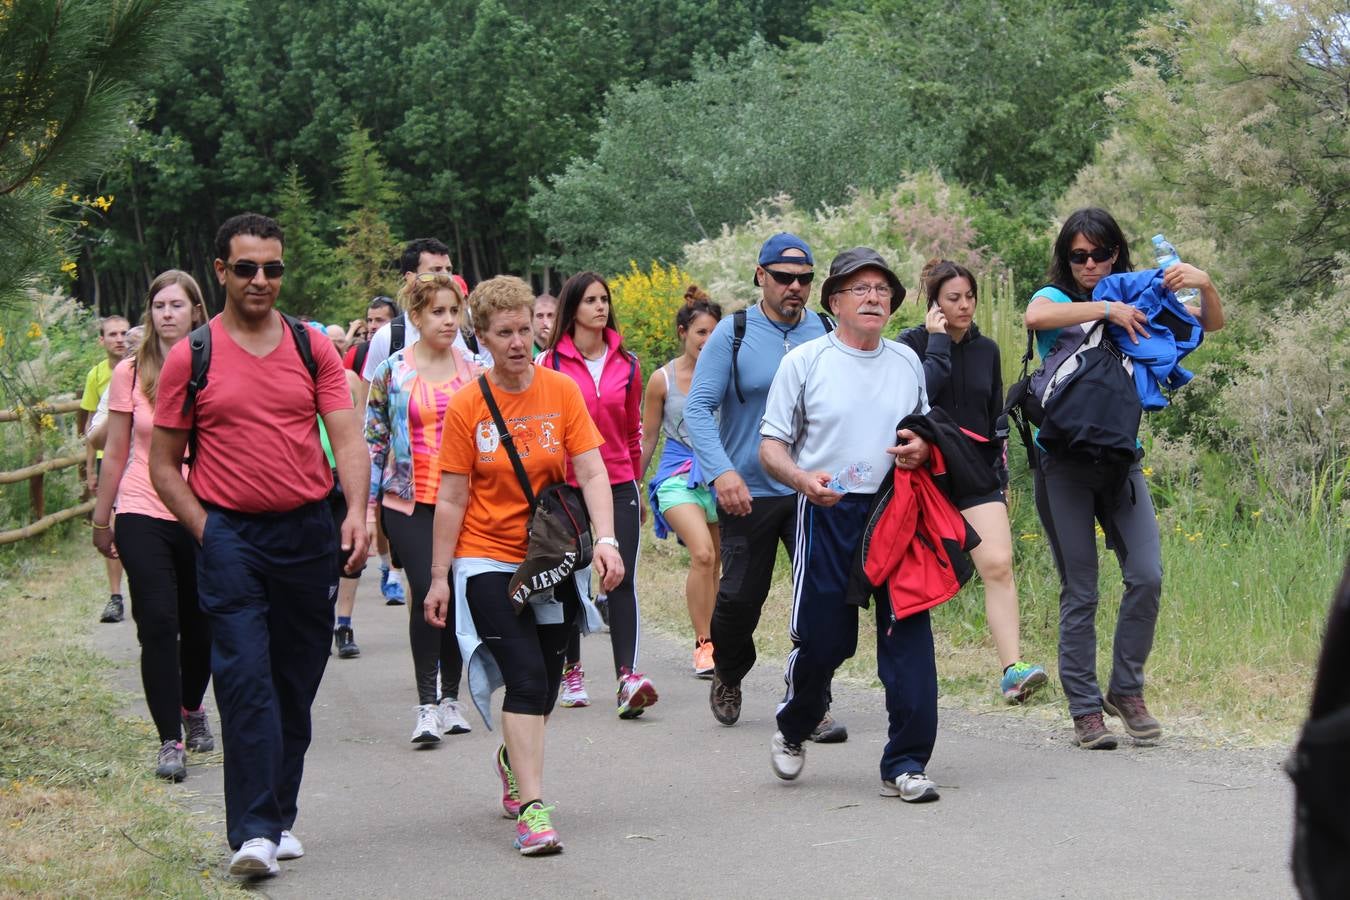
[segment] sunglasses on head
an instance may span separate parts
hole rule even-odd
[[[764,270],[780,285],[785,286],[789,286],[795,281],[804,286],[808,285],[812,282],[815,272],[793,273],[785,272],[769,269]]]
[[[282,278],[285,270],[284,263],[280,261],[270,262],[262,264],[251,261],[245,260],[232,263],[224,263],[225,267],[238,277],[245,280],[253,280],[260,268],[268,280],[275,280]]]
[[[1098,263],[1108,262],[1117,252],[1115,248],[1099,247],[1090,251],[1081,249],[1073,250],[1068,254],[1069,263],[1076,265],[1084,265],[1089,258]]]

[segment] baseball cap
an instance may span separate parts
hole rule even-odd
[[[906,295],[904,287],[881,255],[874,249],[863,247],[856,247],[840,252],[831,262],[828,276],[821,288],[821,306],[833,315],[832,297],[839,284],[847,277],[864,268],[875,268],[883,273],[892,289],[891,306],[892,313],[898,309]]]
[[[761,267],[777,263],[788,263],[814,265],[812,253],[807,242],[798,236],[787,232],[779,232],[770,237],[762,246],[756,263]],[[791,255],[784,255],[789,250],[798,250],[805,256]],[[759,281],[756,273],[752,283],[758,286]]]

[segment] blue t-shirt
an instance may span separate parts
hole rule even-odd
[[[797,325],[785,331],[783,326],[765,317],[758,303],[747,309],[745,335],[737,357],[738,384],[746,402],[740,403],[732,379],[732,349],[734,334],[734,315],[728,315],[720,321],[700,354],[685,407],[685,418],[695,455],[707,484],[729,470],[735,469],[746,482],[751,497],[792,495],[793,490],[766,475],[759,462],[760,427],[768,392],[782,359],[790,349],[826,333],[819,314],[806,309]],[[720,409],[720,424],[713,416]]]

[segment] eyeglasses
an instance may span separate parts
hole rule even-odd
[[[850,294],[859,299],[863,299],[874,291],[879,299],[889,299],[894,292],[888,284],[856,284],[851,287],[834,292],[835,295],[846,293]]]
[[[1068,254],[1068,261],[1074,265],[1084,265],[1090,257],[1096,263],[1103,263],[1112,259],[1116,254],[1116,248],[1099,247],[1090,251],[1081,249],[1073,250]]]
[[[285,269],[284,263],[280,261],[270,262],[261,264],[247,260],[230,263],[224,263],[225,268],[229,270],[238,277],[246,281],[252,280],[256,275],[260,268],[268,280],[277,280],[283,277]]]
[[[794,281],[799,282],[802,286],[806,286],[810,284],[814,277],[814,272],[792,273],[769,269],[764,269],[778,284],[786,287],[791,285]]]

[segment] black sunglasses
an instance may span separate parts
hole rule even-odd
[[[814,277],[814,272],[794,273],[785,272],[768,269],[764,269],[777,283],[783,286],[789,286],[795,281],[804,286],[809,285],[812,281]]]
[[[285,270],[284,263],[280,261],[270,262],[262,264],[246,260],[232,263],[224,263],[225,267],[238,277],[245,280],[253,280],[260,268],[268,280],[275,280],[282,278]]]
[[[1117,253],[1116,248],[1099,247],[1090,251],[1081,249],[1073,250],[1068,254],[1068,260],[1072,265],[1084,265],[1090,257],[1094,262],[1103,263],[1108,261]]]

